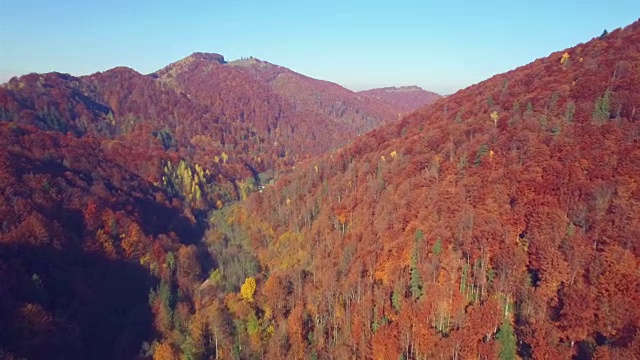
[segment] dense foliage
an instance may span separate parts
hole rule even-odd
[[[123,168],[108,155],[104,148],[107,144],[88,138],[82,139],[5,122],[0,124],[1,165],[0,227],[0,316],[3,320],[0,332],[0,358],[11,353],[29,358],[125,358],[137,353],[141,343],[152,335],[152,313],[146,305],[148,290],[157,283],[158,261],[164,261],[166,251],[178,251],[188,243],[197,241],[202,233],[190,218],[182,214],[182,208],[170,206],[164,199],[167,192]]]
[[[194,166],[199,165],[206,173],[206,183],[215,184],[215,191],[208,193],[210,203],[227,202],[241,198],[240,187],[250,181],[257,187],[264,184],[272,171],[288,167],[301,159],[327,151],[347,142],[358,133],[395,119],[400,111],[392,106],[370,99],[378,107],[353,102],[357,95],[337,85],[304,77],[291,71],[269,64],[269,68],[286,71],[289,76],[305,80],[307,90],[339,98],[348,110],[329,116],[331,103],[306,104],[281,95],[267,81],[248,67],[226,64],[221,55],[196,53],[153,74],[146,76],[122,67],[80,78],[58,73],[33,74],[13,79],[0,88],[0,121],[9,121],[78,136],[94,136],[115,141],[110,148],[126,156],[119,163],[146,179],[157,182],[162,179],[164,165],[157,164],[185,160]],[[211,204],[204,199],[201,208]],[[352,117],[355,112],[363,118]]]
[[[360,124],[356,119],[323,116],[317,108],[307,109],[277,94],[266,81],[245,69],[226,64],[221,56],[214,54],[195,54],[147,77],[125,67],[79,78],[60,73],[32,74],[14,79],[0,87],[0,161],[3,167],[0,173],[0,316],[3,320],[0,332],[0,358],[80,358],[130,358],[135,356],[160,358],[177,351],[194,356],[232,351],[226,326],[218,348],[207,347],[202,328],[212,315],[191,326],[196,307],[196,291],[211,271],[213,285],[224,279],[228,291],[238,290],[244,282],[243,299],[251,299],[257,282],[246,281],[246,275],[258,271],[253,255],[233,242],[221,244],[217,257],[212,257],[202,240],[209,214],[269,184],[275,173],[308,156],[339,146],[364,128],[395,119],[397,112],[385,107],[374,125]],[[326,83],[306,78],[309,86]],[[356,95],[334,84],[348,93],[345,102]],[[227,320],[215,317],[215,321],[227,325]]]
[[[636,358],[640,355],[639,314],[635,305],[640,298],[639,267],[640,192],[637,186],[640,169],[640,126],[636,109],[640,107],[640,23],[555,54],[461,91],[388,126],[379,128],[334,153],[304,163],[263,193],[253,195],[228,213],[225,224],[209,232],[206,241],[214,244],[231,222],[238,236],[250,242],[259,264],[254,301],[246,303],[252,311],[234,314],[235,321],[259,322],[260,343],[251,332],[242,333],[249,349],[244,356],[342,358],[491,358]]]
[[[372,358],[381,359],[482,358],[616,359],[640,357],[640,310],[635,306],[640,296],[640,187],[640,22],[470,87],[316,158],[308,157],[340,144],[317,138],[314,121],[296,128],[298,119],[285,114],[296,110],[294,100],[284,101],[286,90],[268,96],[288,73],[256,61],[228,64],[219,56],[199,53],[147,77],[122,67],[82,79],[56,74],[26,76],[0,88],[0,189],[0,295],[0,318],[9,319],[0,329],[0,358],[104,358],[203,359],[238,358]],[[286,82],[304,100],[303,80]],[[274,184],[265,186],[274,170],[282,170]],[[347,126],[328,117],[326,128]],[[311,109],[308,116],[323,116],[321,111]]]

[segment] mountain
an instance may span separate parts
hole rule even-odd
[[[151,151],[159,142],[167,153],[175,152],[179,158],[195,163],[211,173],[211,177],[236,188],[239,181],[249,181],[257,185],[267,179],[258,175],[285,168],[306,157],[320,154],[344,144],[357,135],[398,118],[400,108],[355,93],[335,84],[306,77],[284,68],[254,59],[243,60],[227,63],[220,54],[195,53],[152,74],[143,75],[132,69],[121,67],[83,77],[57,73],[33,74],[13,79],[0,87],[0,119],[81,136],[95,136],[118,141],[125,146],[136,147],[138,152],[147,152],[146,158],[154,157],[156,163],[169,161],[165,154]],[[124,166],[144,177],[158,182],[162,179],[162,166],[151,168],[145,165],[123,161]],[[221,192],[209,200],[226,202],[240,198],[240,191]]]
[[[0,87],[0,119],[18,124],[31,125],[43,130],[53,130],[80,136],[94,136],[118,142],[119,146],[142,155],[132,159],[120,159],[123,166],[145,178],[156,182],[161,181],[166,172],[163,163],[176,167],[181,160],[200,166],[206,173],[207,186],[217,187],[216,194],[208,198],[195,201],[194,206],[202,208],[218,202],[226,203],[241,197],[240,187],[254,188],[261,182],[266,182],[274,170],[290,166],[299,159],[326,151],[346,142],[360,131],[372,127],[344,119],[330,118],[310,109],[296,109],[296,105],[274,92],[271,87],[245,70],[232,66],[228,66],[221,55],[196,53],[149,76],[143,75],[129,68],[121,67],[83,77],[75,77],[60,73],[32,74],[14,79]]]
[[[244,310],[228,305],[234,319],[258,324],[242,341],[245,356],[256,352],[268,358],[441,358],[462,358],[621,359],[640,357],[640,313],[635,305],[640,298],[639,247],[640,211],[640,135],[640,21],[629,26],[473,85],[388,125],[377,128],[335,152],[302,163],[271,187],[216,215],[204,241],[213,247],[222,238],[244,239],[247,252],[255,254],[259,269],[249,278],[252,302],[238,294]]]
[[[220,55],[195,53],[150,75],[156,82],[172,89],[207,107],[209,111],[217,115],[221,120],[233,124],[242,124],[249,127],[254,127],[265,132],[267,137],[280,133],[295,134],[295,141],[289,141],[288,147],[298,147],[295,152],[317,154],[344,143],[356,134],[350,124],[343,124],[314,112],[307,108],[298,106],[277,93],[264,81],[245,69],[227,64]],[[305,142],[304,137],[310,138]]]
[[[140,359],[277,358],[454,358],[630,359],[640,357],[639,285],[640,173],[640,21],[474,85],[397,120],[381,100],[318,81],[254,59],[226,62],[221,55],[197,53],[147,76],[123,67],[83,77],[54,73],[25,75],[0,86],[0,319],[0,358],[136,358]]]
[[[397,119],[402,109],[394,104],[388,104],[373,97],[363,96],[334,83],[315,79],[297,73],[286,68],[253,58],[232,61],[228,64],[244,69],[263,82],[267,83],[276,93],[294,103],[297,109],[307,109],[313,112],[329,118],[338,123],[346,124],[351,129],[359,133],[363,133],[380,125]]]
[[[230,284],[244,280],[243,274],[253,272],[254,257],[233,241],[225,245],[223,254],[213,259],[200,239],[210,223],[210,214],[268,185],[278,171],[286,170],[305,158],[331,150],[375,126],[397,119],[398,111],[374,99],[364,98],[335,84],[309,78],[269,63],[270,70],[292,78],[297,93],[320,99],[312,104],[287,93],[283,81],[266,81],[266,72],[227,63],[221,55],[197,53],[146,76],[124,66],[82,77],[58,73],[25,75],[0,86],[0,130],[2,142],[0,181],[2,224],[0,231],[0,289],[4,295],[0,304],[0,316],[8,321],[0,332],[0,358],[37,358],[47,351],[51,358],[130,358],[140,353],[159,357],[165,342],[152,341],[186,329],[173,324],[181,317],[188,322],[196,304],[193,289],[214,268],[226,263],[225,283]],[[175,351],[173,343],[167,343],[166,352]]]
[[[427,91],[417,86],[403,86],[401,87],[389,87],[373,89],[357,92],[360,94],[377,98],[393,106],[397,109],[400,109],[403,113],[407,113],[432,103],[443,97],[435,92]]]

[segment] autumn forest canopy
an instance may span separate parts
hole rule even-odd
[[[453,359],[640,359],[640,121],[640,21],[490,78],[445,97],[411,85],[356,92],[252,57],[229,61],[219,54],[195,53],[146,76],[124,66],[80,77],[55,72],[14,77],[0,88],[0,359]]]

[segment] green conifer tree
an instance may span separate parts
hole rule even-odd
[[[415,251],[411,256],[410,279],[410,289],[413,299],[419,299],[423,296],[422,285],[422,279],[419,271],[417,268],[417,255]]]
[[[516,358],[517,345],[516,344],[516,337],[512,326],[508,318],[505,317],[499,331],[497,335],[497,340],[499,341],[500,345],[499,360],[515,360]]]

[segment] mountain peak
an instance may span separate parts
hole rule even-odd
[[[117,66],[106,71],[95,73],[98,74],[102,73],[106,74],[110,74],[108,73],[115,74],[121,74],[136,75],[140,75],[140,73],[134,69],[126,66]]]
[[[183,60],[191,61],[200,60],[214,62],[221,64],[226,64],[226,62],[223,55],[222,55],[215,53],[194,52]]]
[[[150,74],[152,77],[157,78],[165,76],[173,77],[177,73],[187,68],[193,64],[204,64],[207,68],[211,68],[213,66],[223,65],[227,63],[222,55],[215,53],[194,52],[190,55],[182,59],[170,64],[154,73]]]
[[[249,66],[257,64],[261,64],[266,63],[258,59],[251,56],[249,57],[244,57],[232,61],[228,63],[233,66]]]
[[[423,91],[425,90],[420,87],[415,85],[412,85],[408,86],[394,86],[381,88],[378,90],[389,92],[400,92],[419,91]]]

